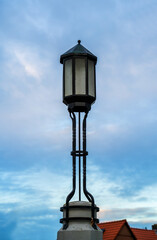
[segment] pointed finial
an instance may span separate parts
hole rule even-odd
[[[81,42],[81,40],[78,40],[78,44],[82,43]]]

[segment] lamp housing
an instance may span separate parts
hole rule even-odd
[[[78,112],[86,112],[90,110],[92,104],[95,102],[96,98],[96,77],[95,66],[97,62],[97,57],[94,55],[82,45],[80,40],[78,40],[78,44],[60,56],[60,63],[63,64],[63,103],[67,105],[69,110],[71,111]]]

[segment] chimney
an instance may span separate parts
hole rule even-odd
[[[152,230],[154,230],[157,235],[157,224],[153,224],[155,225],[152,225]]]

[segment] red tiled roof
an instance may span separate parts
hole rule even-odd
[[[120,220],[118,221],[114,221],[110,222],[100,223],[98,225],[100,228],[105,230],[105,234],[103,234],[103,239],[106,240],[114,240],[118,234],[124,224],[128,222],[125,220]]]
[[[154,230],[139,229],[135,228],[131,228],[132,231],[138,240],[157,240],[157,236],[154,231]]]

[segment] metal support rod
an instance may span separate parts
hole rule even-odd
[[[74,195],[75,194],[76,186],[76,157],[74,153],[73,158],[73,178],[72,182],[73,188],[71,192],[69,194],[66,199],[66,221],[64,225],[63,224],[63,229],[66,229],[68,227],[69,211],[69,202]],[[76,117],[74,113],[70,111],[69,113],[72,120],[72,133],[73,131],[72,136],[72,148],[73,152],[76,152]]]
[[[87,190],[86,183],[86,156],[84,153],[83,160],[83,189],[84,193],[87,198],[91,203],[92,207],[92,214],[93,228],[97,229],[96,223],[95,220],[96,222],[94,211],[95,213],[95,205],[94,198],[91,193],[90,194]],[[86,112],[83,120],[83,152],[86,152],[86,121],[88,113],[89,112]]]
[[[92,201],[91,198],[88,193],[86,187],[86,155],[84,155],[83,158],[83,190],[85,195],[90,202]],[[87,112],[84,117],[83,122],[83,152],[86,152],[86,121],[88,113],[89,112]]]
[[[80,122],[81,118],[80,120],[81,116],[79,115],[81,115],[79,111],[78,116],[78,135],[79,139],[78,137],[79,145],[78,143],[79,147],[78,145],[79,149],[79,153],[80,153],[81,149],[81,133]],[[79,155],[79,201],[81,201],[81,156]]]

